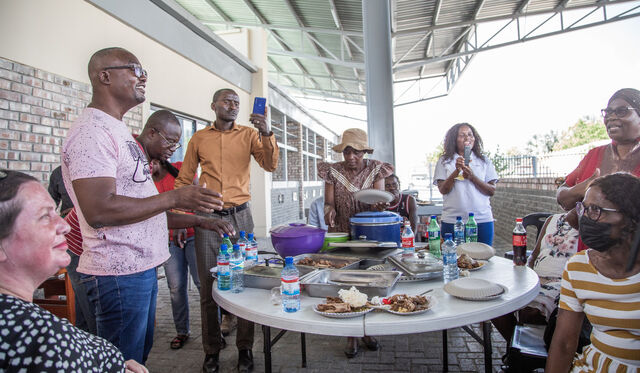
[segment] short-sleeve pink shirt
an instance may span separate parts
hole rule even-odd
[[[83,239],[83,253],[80,258],[77,270],[82,273],[93,275],[125,275],[141,272],[160,265],[170,257],[166,241],[168,230],[166,213],[162,213],[140,222],[121,226],[111,226],[95,229],[87,224],[72,186],[72,181],[79,179],[107,177],[116,179],[116,191],[118,195],[134,198],[144,198],[159,194],[151,177],[146,157],[131,134],[125,123],[95,108],[85,108],[70,130],[62,148],[62,172],[65,186],[76,208]]]

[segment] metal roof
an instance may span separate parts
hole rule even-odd
[[[390,0],[392,9],[391,29],[392,33],[395,106],[421,101],[448,94],[475,54],[482,51],[607,23],[640,16],[640,0]],[[268,50],[270,81],[294,95],[360,103],[365,103],[366,87],[364,68],[364,44],[361,0],[176,0],[176,2],[214,32],[240,27],[260,27],[269,31]]]

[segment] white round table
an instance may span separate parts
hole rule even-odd
[[[485,301],[469,301],[456,298],[443,291],[443,280],[435,280],[407,283],[399,282],[390,294],[418,294],[430,289],[435,289],[428,294],[436,298],[436,305],[428,312],[413,316],[401,316],[382,311],[371,312],[362,317],[343,319],[327,318],[317,314],[312,309],[315,304],[323,303],[324,299],[309,297],[303,292],[301,299],[301,310],[295,313],[285,313],[280,306],[273,305],[270,300],[270,291],[261,289],[247,288],[241,293],[234,294],[228,291],[219,291],[215,286],[211,294],[218,305],[235,315],[262,325],[265,336],[265,366],[268,373],[271,368],[270,346],[286,331],[336,336],[348,336],[352,337],[406,334],[443,330],[444,345],[443,362],[446,370],[447,362],[446,339],[446,329],[461,327],[474,323],[483,322],[483,338],[479,337],[466,328],[485,348],[485,368],[491,369],[490,319],[512,312],[524,306],[534,299],[538,292],[539,282],[537,274],[527,266],[515,267],[510,260],[494,256],[484,267],[479,270],[470,272],[470,278],[481,278],[504,285],[508,290],[504,295],[496,299]],[[272,343],[270,338],[270,326],[284,330]],[[302,351],[304,356],[304,333]]]

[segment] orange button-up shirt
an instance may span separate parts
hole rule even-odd
[[[234,123],[232,129],[225,131],[218,130],[212,125],[196,132],[189,142],[184,160],[178,176],[175,182],[175,188],[191,185],[199,164],[201,168],[200,185],[206,183],[206,187],[223,194],[224,209],[242,204],[250,200],[250,164],[252,155],[262,168],[270,172],[276,169],[279,155],[279,150],[276,143],[275,136],[261,136],[255,129]]]

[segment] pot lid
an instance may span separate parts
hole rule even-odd
[[[361,212],[356,214],[350,218],[350,222],[355,224],[362,223],[393,223],[402,222],[402,217],[396,213],[388,211],[381,211],[383,212],[375,211],[367,211],[365,212]]]
[[[325,230],[309,225],[301,223],[289,223],[291,224],[276,227],[271,229],[270,232],[272,236],[284,238],[292,238],[321,233],[324,235]]]

